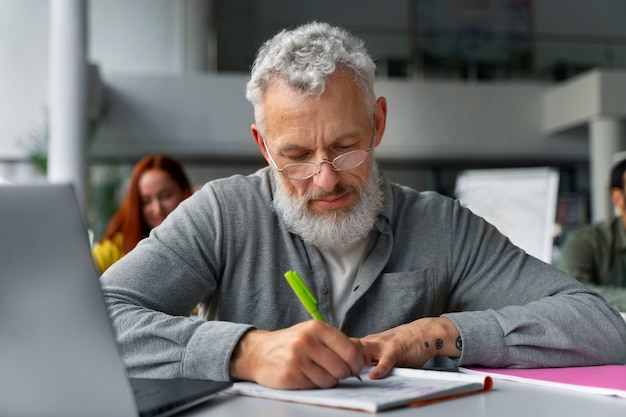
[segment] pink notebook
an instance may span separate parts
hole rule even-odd
[[[626,398],[626,365],[605,365],[603,366],[552,368],[514,369],[471,368],[467,367],[459,368],[462,373],[488,375],[495,379],[500,379],[565,389],[583,392]]]

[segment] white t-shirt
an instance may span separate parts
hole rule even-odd
[[[356,278],[357,271],[364,256],[370,240],[369,234],[368,237],[348,248],[330,249],[320,250],[327,272],[330,278],[330,288],[332,304],[332,313],[336,323],[340,326],[344,318],[353,284]]]

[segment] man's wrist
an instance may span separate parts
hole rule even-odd
[[[241,380],[253,380],[253,373],[254,367],[251,363],[250,352],[254,352],[257,337],[261,331],[256,329],[250,329],[241,337],[233,353],[229,362],[229,374],[232,379]]]
[[[428,333],[428,337],[423,341],[424,347],[430,351],[432,356],[448,356],[453,358],[461,356],[463,345],[462,339],[458,330],[452,321],[446,318],[432,318],[431,329]]]

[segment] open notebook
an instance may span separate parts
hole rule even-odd
[[[372,367],[365,367],[359,375],[360,379],[353,377],[344,379],[335,387],[327,389],[280,390],[268,388],[251,382],[237,382],[225,392],[230,394],[241,395],[320,406],[358,410],[372,413],[405,406],[420,406],[453,399],[490,390],[493,384],[490,376],[478,376],[446,371],[400,368],[394,368],[387,377],[375,381],[367,377]]]
[[[108,416],[153,416],[170,415],[207,399],[232,383],[177,379],[169,380],[129,380],[122,362],[100,288],[97,271],[91,256],[88,234],[71,185],[9,185],[1,184],[0,192],[0,416]]]

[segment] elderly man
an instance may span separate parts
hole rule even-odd
[[[260,48],[246,92],[256,111],[252,134],[269,166],[254,174],[211,181],[182,204],[151,235],[103,275],[102,284],[127,366],[135,376],[251,380],[270,387],[287,388],[333,387],[341,378],[356,374],[366,365],[375,364],[370,377],[383,378],[394,366],[419,367],[450,358],[454,364],[499,367],[575,366],[626,362],[626,323],[603,299],[561,271],[527,255],[493,227],[451,199],[429,192],[423,193],[385,181],[374,159],[374,149],[381,143],[386,126],[387,102],[374,94],[375,66],[360,40],[339,28],[315,22],[278,34]],[[283,277],[286,270],[296,270],[317,299],[319,310],[327,321],[311,320]],[[202,320],[187,317],[198,303]]]

